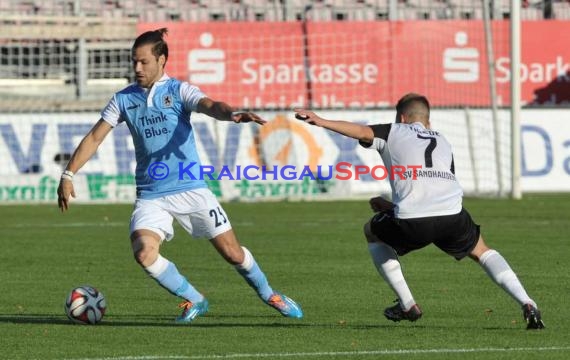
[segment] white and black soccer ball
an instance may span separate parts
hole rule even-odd
[[[104,295],[96,289],[90,286],[82,286],[72,289],[67,298],[65,304],[65,312],[69,319],[74,322],[80,324],[96,324],[101,321],[106,310],[106,303]]]

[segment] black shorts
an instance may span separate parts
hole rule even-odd
[[[412,251],[422,248],[432,243],[443,251],[459,260],[470,254],[477,243],[480,233],[480,226],[474,223],[470,214],[464,208],[458,214],[452,215],[419,218],[401,219],[394,218],[389,212],[378,212],[370,221],[372,233],[377,236],[379,240],[391,246],[400,256]]]

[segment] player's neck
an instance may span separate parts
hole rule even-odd
[[[430,129],[430,125],[429,121],[425,121],[420,119],[413,119],[415,120],[406,121],[406,123],[410,125],[417,124],[421,124],[424,128],[429,129]]]
[[[154,80],[147,85],[145,86],[140,86],[146,91],[150,90],[153,86],[163,78],[164,74],[164,72],[160,74],[154,79]]]

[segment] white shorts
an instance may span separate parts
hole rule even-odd
[[[131,234],[136,230],[150,230],[160,235],[162,240],[170,240],[174,237],[173,220],[175,218],[187,232],[194,237],[211,239],[220,234],[232,229],[229,219],[213,193],[207,187],[170,195],[150,200],[140,199],[136,200],[131,218],[130,229]]]

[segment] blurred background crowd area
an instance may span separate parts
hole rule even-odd
[[[82,0],[0,0],[0,14],[4,16],[15,15],[52,16],[80,16],[114,18],[128,18],[146,22],[169,21],[294,21],[306,18],[315,21],[403,20],[442,19],[482,19],[482,0],[293,0]],[[521,19],[526,20],[555,19],[570,19],[570,0],[521,0]],[[496,19],[504,19],[510,17],[510,0],[491,0],[491,18]]]
[[[184,23],[212,25],[225,23],[242,24],[248,22],[283,22],[288,23],[304,21],[335,23],[369,21],[379,22],[392,21],[482,21],[486,13],[492,21],[510,19],[511,0],[239,0],[0,0],[0,112],[69,111],[95,111],[105,104],[110,95],[133,80],[130,59],[130,49],[133,40],[144,24],[153,23],[169,24]],[[570,21],[570,0],[520,1],[521,19],[525,21]],[[281,57],[283,49],[276,38],[275,57]],[[483,4],[488,4],[488,12],[483,12]]]

